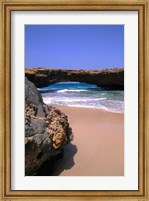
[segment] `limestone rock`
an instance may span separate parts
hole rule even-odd
[[[25,175],[39,175],[39,172],[41,172],[42,165],[48,161],[49,164],[52,164],[51,167],[49,165],[49,173],[53,167],[53,162],[55,162],[55,158],[63,152],[63,147],[70,142],[73,138],[72,130],[69,126],[68,119],[66,115],[59,110],[54,107],[45,105],[40,94],[36,88],[33,83],[31,83],[26,77],[25,84],[26,91],[25,96]]]

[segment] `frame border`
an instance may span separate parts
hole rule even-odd
[[[1,82],[1,87],[0,89],[2,97],[0,97],[1,104],[0,109],[0,116],[1,122],[0,127],[2,131],[2,135],[0,135],[0,140],[1,150],[0,155],[2,156],[2,160],[0,161],[1,175],[2,178],[1,181],[2,190],[0,198],[5,199],[29,198],[27,199],[36,198],[41,198],[42,201],[45,198],[52,199],[65,200],[69,198],[73,200],[83,199],[85,197],[96,199],[100,198],[105,199],[119,198],[140,200],[143,199],[143,201],[148,200],[148,178],[147,171],[149,168],[149,164],[147,164],[147,146],[149,146],[149,142],[147,139],[147,128],[148,130],[147,118],[149,114],[147,107],[147,103],[149,98],[147,94],[148,85],[147,81],[149,70],[147,70],[147,51],[149,47],[147,43],[147,13],[148,3],[144,1],[130,2],[116,2],[110,3],[97,0],[92,3],[87,1],[85,2],[80,0],[76,2],[74,0],[68,3],[63,1],[57,0],[53,3],[51,0],[35,2],[32,0],[24,0],[17,2],[12,1],[14,0],[3,0],[0,4],[1,8],[1,17],[2,27],[0,27],[1,42],[0,49],[0,57],[2,66],[0,78]],[[11,11],[17,11],[15,10],[21,11],[30,10],[28,11],[43,10],[43,11],[50,10],[65,10],[63,11],[72,10],[86,10],[84,11],[93,10],[107,10],[122,11],[126,10],[131,11],[138,11],[139,17],[139,53],[138,51],[139,57],[139,128],[139,173],[139,190],[129,191],[85,191],[57,191],[16,191],[18,190],[12,191],[10,187],[11,183],[10,178],[10,165],[11,161],[10,157],[11,135],[11,88],[10,83],[11,85],[11,51],[10,53],[11,48],[10,44],[11,31],[10,27],[11,23]]]

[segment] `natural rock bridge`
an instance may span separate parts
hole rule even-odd
[[[59,82],[74,81],[78,82],[82,82],[90,84],[96,84],[97,86],[101,86],[106,87],[112,89],[124,89],[124,69],[122,68],[105,69],[99,70],[68,70],[58,69],[38,68],[26,68],[25,70],[25,74],[28,79],[35,84],[37,88],[45,87],[51,84],[53,84]]]

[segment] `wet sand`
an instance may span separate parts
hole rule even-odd
[[[61,107],[57,107],[68,116],[69,122],[74,134],[74,138],[71,144],[67,145],[64,150],[64,158],[57,161],[53,175],[68,176],[124,176],[124,114],[108,112],[103,110],[95,109],[81,108]]]

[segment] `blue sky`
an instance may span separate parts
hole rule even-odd
[[[96,69],[105,68],[124,67],[124,25],[25,25],[25,67],[43,67],[52,68],[75,69]]]

